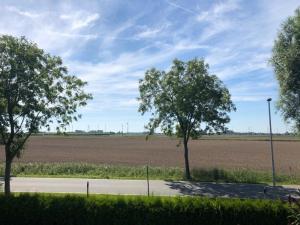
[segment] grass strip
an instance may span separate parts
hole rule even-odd
[[[131,166],[109,165],[104,165],[85,163],[14,163],[12,167],[12,176],[29,177],[50,177],[83,178],[112,179],[146,179],[146,166]],[[193,168],[191,172],[194,181],[209,182],[247,183],[271,183],[272,179],[271,172],[261,171],[257,171],[246,169],[230,169],[208,168]],[[176,167],[149,167],[149,175],[150,179],[163,180],[184,180],[184,172],[182,168]],[[300,184],[300,177],[296,174],[277,174],[276,179],[277,183],[282,184]],[[4,175],[4,164],[0,164],[0,174]]]

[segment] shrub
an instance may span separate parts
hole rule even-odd
[[[16,196],[0,196],[0,224],[11,225],[16,225],[20,224],[25,225],[56,225],[125,225],[155,225],[159,224],[168,225],[180,225],[189,224],[194,225],[198,224],[207,225],[286,225],[289,210],[287,205],[278,201],[256,200],[224,199],[212,199],[196,197],[152,197],[92,196],[88,198],[80,195],[22,195]]]
[[[290,225],[300,225],[300,202],[296,200],[293,204],[292,202],[291,212],[289,217],[290,223]]]

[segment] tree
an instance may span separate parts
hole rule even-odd
[[[296,130],[300,131],[300,7],[295,11],[295,15],[293,17],[289,17],[282,25],[274,44],[273,48],[273,52],[271,60],[279,85],[280,92],[279,93],[279,99],[277,103],[277,107],[281,112],[286,122],[290,121],[294,122]]]
[[[63,66],[61,58],[47,54],[35,44],[29,41],[24,37],[18,38],[5,35],[0,37],[0,130],[1,142],[4,146],[5,152],[5,193],[7,196],[10,192],[10,182],[11,166],[14,158],[20,156],[28,138],[40,128],[46,126],[49,130],[50,124],[56,124],[58,130],[81,116],[76,113],[78,107],[86,105],[86,101],[93,97],[89,94],[85,93],[83,89],[86,83],[74,76],[68,75],[67,68]]]
[[[228,90],[220,80],[214,75],[210,75],[208,71],[209,67],[202,59],[195,59],[187,62],[183,62],[175,59],[169,72],[161,71],[154,68],[146,71],[144,79],[140,80],[139,89],[140,93],[139,102],[140,100],[139,112],[143,114],[150,111],[152,116],[147,126],[150,135],[153,134],[155,128],[160,126],[162,131],[167,135],[171,135],[175,132],[180,137],[183,142],[184,147],[185,175],[187,179],[191,179],[189,164],[189,157],[188,142],[190,137],[197,138],[203,133],[222,130],[225,124],[230,120],[227,113],[236,108],[231,100],[230,94]]]

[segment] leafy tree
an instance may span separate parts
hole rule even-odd
[[[293,17],[289,17],[282,25],[274,44],[273,49],[273,54],[271,60],[271,62],[274,68],[277,80],[278,80],[280,89],[279,98],[277,105],[278,109],[281,111],[283,116],[286,121],[293,121],[295,125],[296,130],[300,131],[300,7],[295,11],[295,15]]]
[[[208,71],[209,66],[201,59],[195,59],[187,62],[183,62],[175,59],[169,72],[161,71],[154,68],[146,71],[144,79],[140,81],[139,89],[140,93],[139,101],[140,101],[139,111],[143,114],[150,111],[152,116],[147,126],[150,135],[154,133],[154,129],[160,126],[162,131],[167,135],[171,135],[175,132],[180,137],[183,142],[184,148],[185,170],[185,175],[187,179],[191,179],[189,164],[189,157],[188,142],[190,137],[195,138],[199,137],[203,133],[223,130],[225,124],[230,120],[227,113],[236,108],[231,100],[230,94],[228,90],[218,78],[214,75],[210,75]]]
[[[41,127],[49,127],[51,123],[56,123],[58,130],[81,116],[75,113],[78,107],[86,105],[86,101],[93,97],[89,94],[85,93],[82,88],[87,84],[76,77],[68,75],[67,68],[63,66],[61,58],[47,54],[35,44],[29,41],[24,37],[18,38],[5,35],[0,37],[0,130],[1,142],[5,147],[5,194],[10,194],[10,181],[11,165],[14,158],[20,156],[27,140],[31,134],[36,132]]]

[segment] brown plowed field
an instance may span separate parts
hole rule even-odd
[[[120,137],[116,136],[96,137],[91,136],[77,137],[63,137],[47,136],[43,137],[33,136],[29,141],[23,156],[19,161],[24,162],[83,162],[107,164],[138,165],[143,165],[148,163],[154,166],[183,166],[183,153],[182,146],[176,147],[178,141],[165,137],[154,137],[146,141],[144,137]],[[270,169],[271,163],[269,142],[265,141],[222,140],[192,140],[189,145],[190,147],[190,162],[192,167],[204,167],[235,168],[250,168],[260,170]],[[277,169],[283,172],[300,172],[300,142],[290,141],[275,141],[274,145],[276,165]],[[0,154],[0,160],[3,161],[4,157],[2,148]]]

